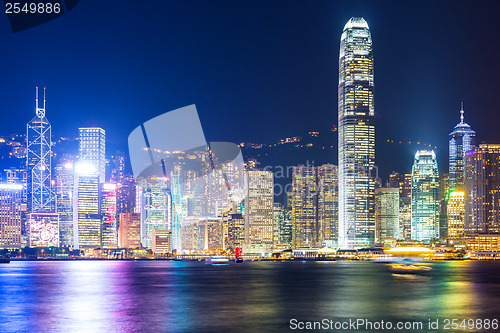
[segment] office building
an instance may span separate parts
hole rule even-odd
[[[73,239],[74,247],[78,249],[83,248],[96,248],[101,247],[101,216],[100,212],[101,196],[101,186],[99,180],[99,175],[95,166],[84,161],[76,163],[74,176],[75,181],[73,189]]]
[[[339,61],[338,110],[338,119],[339,203],[339,231],[338,243],[340,247],[348,249],[373,245],[375,236],[375,222],[374,217],[375,201],[374,197],[375,181],[374,167],[375,163],[375,128],[373,59],[372,42],[371,34],[367,22],[362,18],[353,17],[346,23],[341,37]]]
[[[119,216],[119,247],[132,249],[141,247],[141,217],[139,213],[120,213]]]
[[[71,161],[67,161],[54,166],[54,184],[53,188],[57,198],[56,205],[59,216],[59,226],[60,246],[69,247],[73,246],[73,198],[74,176],[74,163]]]
[[[449,134],[450,138],[449,143],[449,172],[450,190],[462,190],[464,183],[464,163],[465,153],[475,148],[475,132],[470,125],[464,122],[464,115],[463,104],[462,102],[460,121],[460,123],[456,125],[453,131]]]
[[[376,244],[383,245],[388,239],[397,240],[400,234],[399,227],[399,215],[400,211],[399,196],[399,188],[379,188],[375,190],[375,213],[376,235]]]
[[[242,248],[245,241],[245,220],[242,214],[238,213],[239,214],[229,214],[227,221],[227,231],[228,229],[227,235],[226,248],[234,251],[237,247]]]
[[[105,183],[105,168],[106,164],[105,151],[105,130],[98,127],[90,127],[88,128],[79,128],[79,161],[94,166],[96,170],[99,179],[99,183]]]
[[[18,249],[22,247],[21,240],[21,235],[22,217],[26,210],[26,203],[23,203],[23,184],[4,183],[0,185],[0,249]]]
[[[138,197],[138,204],[135,206],[138,208],[141,215],[141,242],[143,247],[152,248],[152,231],[155,229],[168,230],[172,230],[174,239],[174,233],[172,229],[172,204],[169,186],[169,179],[165,177],[153,177],[140,180],[137,185],[136,193]]]
[[[461,239],[464,237],[464,233],[465,227],[464,228],[465,198],[465,191],[453,191],[449,194],[449,198],[447,204],[447,208],[448,238],[453,239]]]
[[[117,188],[116,184],[110,183],[101,184],[101,217],[102,221],[101,228],[101,246],[104,248],[116,248],[118,245],[117,213]]]
[[[421,150],[416,153],[412,170],[412,189],[411,220],[411,236],[413,240],[421,241],[434,239],[439,237],[439,178],[437,160],[434,151]]]
[[[481,144],[474,150],[470,151],[465,154],[465,220],[464,225],[466,234],[473,234],[484,233],[489,234],[496,233],[500,233],[500,145],[496,144]]]
[[[293,166],[292,183],[292,191],[293,195],[292,202],[292,248],[313,247],[320,246],[318,222],[318,197],[317,168],[314,166]]]
[[[273,212],[274,194],[273,190],[274,184],[273,173],[270,171],[263,171],[249,170],[247,179],[248,185],[248,195],[245,200],[245,244],[273,244],[273,233],[274,223]]]
[[[161,254],[172,253],[172,231],[164,229],[153,229],[152,234],[152,249],[153,253],[157,254]]]
[[[318,167],[317,175],[318,179],[318,211],[318,241],[325,245],[328,243],[333,246],[333,245],[337,244],[338,236],[338,169],[336,165],[326,164]]]

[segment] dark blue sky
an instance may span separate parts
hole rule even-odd
[[[497,1],[293,1],[289,0],[275,1],[108,1],[86,0],[62,17],[41,26],[11,34],[5,14],[0,16],[0,37],[2,52],[0,87],[1,109],[0,135],[24,132],[26,123],[34,116],[34,85],[47,86],[47,115],[52,124],[54,136],[77,136],[77,127],[97,125],[106,129],[109,141],[126,143],[128,133],[141,123],[166,111],[191,104],[196,104],[208,140],[267,142],[313,130],[325,131],[337,122],[337,96],[339,40],[345,22],[352,16],[363,16],[370,26],[374,44],[376,133],[379,143],[388,139],[426,142],[438,146],[440,168],[445,169],[447,154],[447,136],[459,119],[460,101],[465,103],[466,119],[478,133],[479,141],[500,142],[497,126],[499,120],[500,30]],[[409,168],[416,147],[407,145],[407,154],[394,156],[386,144],[377,146],[377,163],[386,166],[381,160],[402,159]],[[336,150],[331,159],[336,163]]]

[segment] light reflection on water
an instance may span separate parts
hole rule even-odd
[[[442,262],[433,264],[433,270],[425,276],[390,274],[386,265],[366,262],[246,262],[240,265],[212,266],[197,262],[148,261],[58,261],[14,262],[0,266],[0,332],[7,332],[192,332],[252,332],[289,331],[289,319],[294,318],[301,320],[320,320],[324,318],[339,320],[363,318],[389,321],[441,319],[500,318],[500,262]]]

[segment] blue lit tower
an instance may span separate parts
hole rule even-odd
[[[420,150],[416,152],[412,172],[411,205],[411,239],[419,241],[428,240],[439,237],[439,178],[437,161],[436,156],[434,151]]]
[[[464,181],[464,157],[466,152],[475,149],[475,138],[476,132],[472,130],[471,126],[464,122],[464,115],[463,104],[462,102],[461,110],[460,123],[456,125],[453,131],[448,135],[451,137],[449,141],[449,165],[450,187],[451,191],[463,189]]]
[[[27,123],[27,164],[28,210],[31,213],[46,212],[55,212],[56,197],[51,188],[51,126],[45,115],[45,87],[44,94],[43,107],[40,107],[38,101],[38,87],[36,87],[36,115],[31,121]]]
[[[338,108],[339,138],[338,143],[339,149],[338,154],[339,218],[338,241],[339,246],[343,248],[353,248],[373,245],[375,236],[375,220],[374,216],[375,204],[374,182],[375,144],[374,80],[373,56],[371,35],[367,22],[362,18],[353,17],[346,23],[341,38],[339,62]]]

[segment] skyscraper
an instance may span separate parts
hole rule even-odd
[[[99,178],[99,183],[105,183],[105,168],[106,164],[105,153],[105,133],[104,129],[97,127],[91,127],[89,128],[79,128],[79,161],[92,165],[96,168],[97,174]]]
[[[388,185],[392,188],[399,188],[399,203],[400,207],[399,214],[399,234],[398,238],[407,240],[411,240],[411,191],[412,179],[411,174],[400,174],[396,172],[392,172],[389,177],[389,181]]]
[[[171,230],[172,218],[171,214],[172,210],[172,205],[168,178],[164,177],[152,177],[142,179],[137,183],[138,206],[141,218],[141,242],[143,247],[152,248],[152,229]]]
[[[466,153],[465,161],[465,231],[466,235],[482,233],[500,233],[500,144],[481,144],[478,148]]]
[[[384,244],[384,241],[391,239],[395,240],[398,239],[400,234],[399,229],[399,211],[400,207],[399,202],[399,188],[379,188],[375,190],[375,213],[376,235],[376,240],[377,244]]]
[[[439,178],[437,160],[434,151],[421,150],[416,153],[412,170],[412,192],[411,221],[411,238],[418,241],[428,240],[439,237]]]
[[[330,164],[324,164],[326,165],[319,166],[317,174],[318,178],[318,237],[320,242],[327,244],[328,241],[332,246],[338,239],[338,170],[337,166]]]
[[[374,213],[374,194],[375,184],[374,180],[375,146],[374,77],[373,59],[371,34],[367,22],[362,18],[353,17],[346,23],[341,37],[339,63],[338,107],[339,165],[339,246],[345,248],[352,248],[372,245],[374,241],[375,226]]]
[[[54,190],[57,197],[57,211],[59,215],[59,226],[60,246],[73,246],[73,197],[74,175],[74,164],[70,161],[66,161],[66,163],[59,163],[54,169],[54,182],[55,180]]]
[[[11,184],[0,184],[0,249],[10,249],[21,248],[21,221],[23,210],[26,211],[26,204],[22,203],[23,184]]]
[[[75,164],[75,181],[73,191],[73,242],[75,248],[96,248],[101,246],[101,225],[100,204],[101,196],[99,178],[98,172],[94,165],[88,163],[83,161]]]
[[[452,239],[459,239],[464,237],[464,205],[465,193],[462,191],[454,191],[450,193],[449,198],[447,205],[447,227],[448,237]]]
[[[449,141],[449,184],[450,190],[462,190],[464,181],[464,163],[465,153],[475,148],[475,137],[476,133],[471,128],[471,126],[464,122],[464,115],[463,104],[462,102],[460,123],[456,125],[453,131],[448,135],[451,137]]]
[[[294,248],[309,247],[314,247],[319,246],[318,235],[318,226],[317,211],[318,205],[317,186],[317,168],[314,166],[293,166],[292,183],[292,190],[293,194],[292,203],[292,245]]]
[[[51,126],[45,115],[45,87],[44,90],[44,96],[43,107],[39,107],[38,96],[38,87],[36,87],[36,115],[31,121],[27,123],[27,161],[28,210],[30,213],[43,212],[54,212],[56,199],[54,192],[51,189]]]
[[[264,171],[250,170],[248,173],[248,195],[245,204],[245,244],[273,244],[273,223],[274,225],[273,210],[274,194],[273,190],[274,184],[273,173],[270,171]]]
[[[141,218],[139,213],[120,213],[119,216],[119,247],[124,248],[134,248],[141,247],[141,232],[140,228],[141,222]]]
[[[112,183],[105,183],[101,185],[102,194],[101,201],[101,217],[102,221],[101,228],[101,243],[102,247],[107,248],[115,248],[118,246],[117,213],[117,188],[116,184]]]

